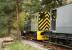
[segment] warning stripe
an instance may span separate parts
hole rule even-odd
[[[56,19],[56,16],[53,16],[54,19]]]
[[[46,30],[49,30],[50,26],[50,21],[49,23],[47,19],[46,21],[40,24],[39,25],[39,30],[44,30],[46,26]],[[42,24],[42,25],[41,26],[41,24]]]
[[[44,17],[39,19],[38,22],[38,27],[39,31],[49,31],[50,27],[50,16],[48,12],[43,13],[45,14]]]
[[[46,20],[48,23],[50,23],[50,21],[47,17],[45,20],[40,23],[39,21],[39,28],[42,24],[43,26],[43,22],[44,24]],[[48,20],[49,21],[47,21],[47,20]]]
[[[48,24],[47,20],[40,28],[42,28],[46,25],[48,25]]]
[[[46,13],[45,17],[49,17],[48,13],[47,15]]]
[[[49,30],[47,25],[41,30],[45,31],[46,29]]]
[[[46,23],[46,22],[49,23],[51,23],[47,20],[44,22],[42,22],[38,24],[39,26],[40,27]]]
[[[46,21],[40,28],[41,29],[47,25],[49,28],[50,24]]]
[[[46,23],[45,26],[41,28],[39,27],[40,30],[44,30],[42,29],[47,25],[47,29],[49,29],[51,27],[47,24]]]
[[[43,29],[47,24],[49,28],[50,27],[48,23],[46,23],[46,25],[45,23],[43,27],[43,25],[38,28],[42,29]],[[43,28],[41,28],[41,27],[42,27]]]
[[[42,19],[38,22],[40,23],[44,20]]]

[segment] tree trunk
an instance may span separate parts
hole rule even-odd
[[[19,0],[16,0],[16,11],[17,23],[17,32],[16,39],[18,40],[22,39],[20,37],[21,32],[20,34],[19,26],[19,22],[18,24],[19,20]]]

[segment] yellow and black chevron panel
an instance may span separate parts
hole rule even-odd
[[[52,27],[51,25],[52,29],[52,30],[56,30],[56,10],[52,10],[52,17],[51,15],[52,19]]]
[[[49,31],[50,27],[50,14],[49,16],[48,12],[42,12],[44,13],[40,13],[40,16],[38,22],[38,30],[41,31]]]
[[[53,21],[56,21],[56,9],[54,10],[52,10],[52,17]]]

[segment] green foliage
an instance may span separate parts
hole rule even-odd
[[[19,15],[19,26],[20,30],[23,30],[24,29],[24,25],[26,16],[27,16],[25,12],[21,12]]]
[[[17,23],[17,17],[16,17],[16,0],[0,0],[0,33],[3,36],[5,34],[6,35],[7,33],[10,34],[8,33],[8,30],[11,30],[11,32],[14,32],[12,30],[15,30],[16,32],[18,25],[19,24],[19,29],[22,30],[24,28],[24,23],[25,23],[26,19],[30,18],[32,16],[32,14],[36,13],[37,12],[39,11],[39,8],[40,8],[40,3],[39,0],[32,0],[30,4],[29,3],[25,3],[23,2],[24,0],[19,0],[19,3],[18,4],[19,4],[19,20],[18,21],[19,23]],[[11,30],[11,29],[13,29]],[[28,13],[28,14],[27,13]]]
[[[16,15],[15,14],[15,8],[16,10],[15,5],[15,1],[13,0],[0,0],[0,37],[10,34],[8,32],[8,24],[12,24],[7,22],[10,21],[8,20],[12,21],[12,16]]]
[[[46,9],[50,10],[58,7],[62,6],[63,4],[62,0],[42,0],[42,5],[45,5]]]
[[[7,35],[6,32],[7,34],[7,25],[8,17],[6,16],[0,16],[0,37]]]
[[[1,4],[0,8],[1,12],[3,12],[7,15],[8,15],[14,11],[15,11],[15,1],[9,0],[0,0],[0,6]]]
[[[8,35],[7,30],[6,28],[1,28],[0,31],[0,37],[3,37]]]
[[[25,18],[21,20],[20,23],[21,25],[18,26],[21,26],[20,29],[22,28],[23,29],[24,27],[26,27],[26,26],[30,26],[30,22],[31,22],[31,17],[34,17],[33,14],[39,12],[39,9],[40,9],[40,1],[39,0],[27,0],[27,1],[24,0],[22,4],[22,12],[26,12],[23,14],[24,16],[20,18]],[[27,27],[27,29],[31,30],[29,28],[31,27]],[[23,22],[21,22],[22,20]],[[26,25],[24,25],[26,23]],[[22,16],[22,15],[21,15]],[[19,16],[20,17],[20,16]],[[24,21],[23,21],[24,20]],[[28,22],[29,22],[29,23]],[[27,23],[28,23],[28,24]],[[24,26],[23,25],[24,25]]]
[[[38,0],[31,0],[31,2],[29,3],[25,3],[25,1],[22,5],[23,10],[25,10],[25,12],[35,13],[38,12],[38,11],[40,7],[40,1]]]

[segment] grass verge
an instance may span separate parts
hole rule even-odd
[[[38,50],[38,49],[28,45],[24,44],[21,44],[23,43],[16,41],[18,42],[15,42],[11,44],[6,46],[5,49],[6,50]]]

